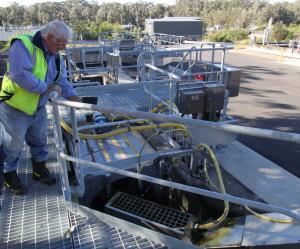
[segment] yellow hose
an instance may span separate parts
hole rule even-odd
[[[216,157],[214,153],[210,147],[206,144],[200,143],[202,144],[197,145],[196,148],[199,151],[203,149],[204,148],[207,150],[213,162],[217,175],[220,187],[220,192],[222,193],[226,193],[224,185],[220,168]],[[222,214],[217,220],[204,224],[199,224],[198,223],[197,228],[202,229],[209,229],[214,227],[220,224],[226,219],[229,212],[229,203],[228,201],[224,201],[224,206],[225,204],[224,210]]]
[[[249,207],[248,206],[244,206],[246,210],[250,212],[252,214],[261,219],[268,221],[282,223],[294,223],[294,220],[292,219],[283,220],[281,219],[276,219],[263,214],[260,214],[256,212]],[[206,166],[207,162],[207,161],[205,158],[204,165],[204,171],[208,180],[209,183],[215,190],[220,192],[225,193],[212,182],[208,174]],[[217,171],[218,178],[219,180],[219,175]],[[214,165],[216,165],[215,162]],[[212,159],[214,160],[213,157]],[[222,177],[221,174],[220,176]],[[219,165],[218,166],[219,168]],[[219,181],[220,183],[220,180]]]
[[[119,121],[124,119],[128,120],[131,119],[127,116],[116,116],[112,117],[113,118],[109,121],[114,122]]]
[[[102,139],[121,134],[131,131],[140,131],[158,128],[177,128],[186,130],[185,126],[181,124],[171,123],[163,123],[161,124],[155,124],[149,125],[137,126],[127,127],[116,130],[102,134],[90,134],[80,133],[79,131],[78,136],[82,139],[86,139],[84,140],[91,139]],[[72,129],[68,124],[63,121],[62,119],[60,123],[64,130],[71,134],[72,133]]]
[[[247,206],[244,206],[246,210],[247,210],[252,214],[261,219],[268,221],[280,223],[294,223],[296,222],[292,219],[288,219],[284,220],[280,219],[276,219],[263,214],[260,214],[256,212]]]
[[[151,111],[151,112],[156,113],[161,106],[164,106],[162,105],[164,104],[160,103],[154,107]]]
[[[168,106],[167,106],[161,102],[157,104],[151,111],[153,113],[162,113],[168,109],[170,107]],[[178,114],[179,112],[178,107],[177,107],[175,103],[172,104],[174,109],[175,109]],[[169,104],[171,102],[168,100],[165,102]],[[163,108],[159,110],[159,108],[161,108],[162,106]]]
[[[207,170],[207,159],[205,159],[204,162],[204,168],[203,170],[208,181],[210,187],[211,187],[216,191],[220,192],[219,186],[218,188],[210,178]]]

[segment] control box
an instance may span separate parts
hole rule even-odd
[[[213,87],[206,87],[204,88],[205,96],[205,104],[204,111],[207,112],[212,112],[220,110],[222,110],[224,106],[225,87],[223,86],[215,86]]]
[[[183,114],[190,114],[201,113],[204,111],[205,99],[205,93],[203,90],[199,90],[193,91],[186,90],[182,91],[179,91],[179,101],[178,105],[179,111]]]

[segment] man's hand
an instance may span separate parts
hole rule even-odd
[[[51,92],[56,91],[59,97],[60,95],[61,97],[62,90],[60,86],[56,84],[50,84],[48,87],[47,91],[46,92],[47,96],[49,97],[51,93]]]

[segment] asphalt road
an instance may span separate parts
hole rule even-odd
[[[246,52],[242,52],[230,51],[226,56],[226,64],[232,66],[239,67],[242,71],[242,77],[239,96],[234,98],[230,98],[228,113],[237,120],[237,124],[248,126],[296,133],[300,134],[300,60],[297,65],[288,64],[290,60],[284,59],[280,64],[278,56],[264,55]],[[287,170],[300,178],[300,144],[246,136],[239,136],[238,140],[259,153]]]

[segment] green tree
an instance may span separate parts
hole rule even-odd
[[[271,35],[271,40],[279,42],[283,41],[287,41],[294,38],[294,33],[288,30],[286,26],[281,22],[280,23],[276,23],[273,27]]]

